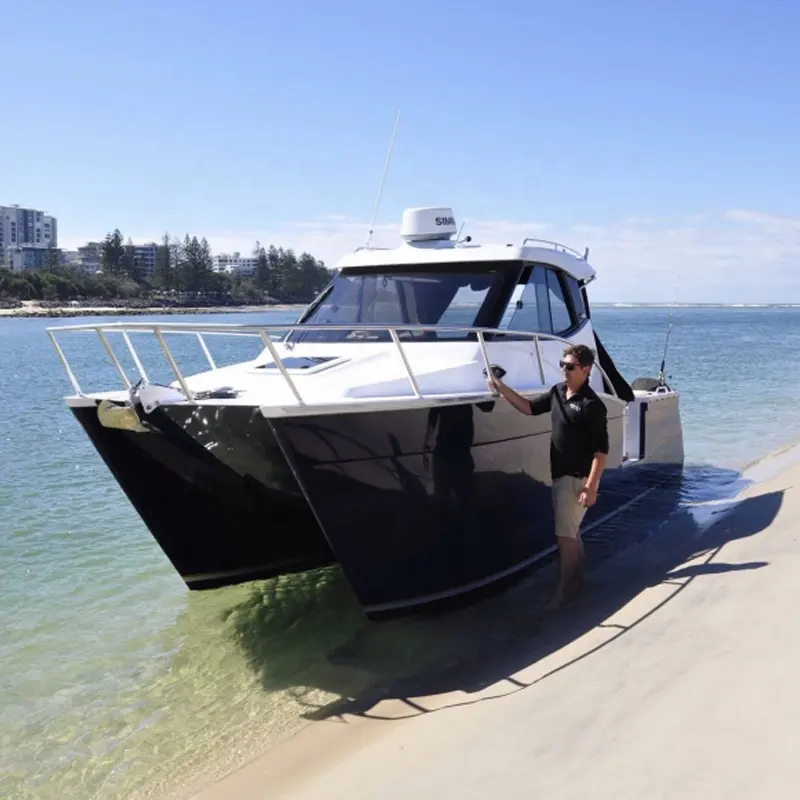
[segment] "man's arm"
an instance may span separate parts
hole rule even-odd
[[[499,378],[492,378],[491,385],[512,405],[522,413],[529,415],[536,415],[548,412],[551,406],[551,392],[549,391],[545,394],[530,401],[506,385]]]
[[[609,448],[606,407],[602,400],[596,400],[588,405],[586,410],[589,427],[588,435],[589,435],[593,453],[593,457],[589,475],[579,499],[582,504],[588,507],[595,503],[600,480],[605,467]]]

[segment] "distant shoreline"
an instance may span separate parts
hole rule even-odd
[[[21,308],[0,309],[0,318],[65,318],[95,316],[122,316],[167,315],[238,313],[249,313],[271,311],[287,311],[304,308],[306,304],[282,304],[192,307],[158,306],[151,307],[103,306],[94,307],[82,306],[65,306],[43,307],[34,301],[24,301]]]
[[[123,316],[255,313],[259,312],[299,310],[307,306],[303,303],[292,303],[216,306],[149,306],[145,307],[131,306],[76,306],[62,305],[50,307],[42,307],[38,301],[22,301],[22,307],[14,308],[0,308],[0,319],[9,318],[67,318],[93,316]],[[749,310],[768,309],[800,309],[800,304],[790,303],[640,303],[614,302],[595,302],[591,304],[593,308],[614,309],[741,309]]]

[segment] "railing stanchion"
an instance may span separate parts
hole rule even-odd
[[[492,374],[491,369],[491,365],[486,348],[483,330],[477,330],[477,336],[483,358],[487,376],[488,379]]]
[[[397,329],[393,328],[388,328],[392,340],[397,348],[406,370],[410,382],[415,395],[417,398],[421,398],[422,394],[420,390],[401,342],[397,334]]]
[[[216,369],[217,368],[214,360],[210,353],[210,352],[201,333],[198,331],[196,335],[202,349],[207,359],[209,364],[212,369]]]
[[[269,336],[266,330],[262,328],[260,332],[263,341],[273,358],[276,365],[285,379],[300,405],[305,405],[305,404],[291,377],[288,373]]]
[[[77,395],[84,395],[77,380],[73,373],[69,364],[53,332],[51,331],[47,331],[53,345],[63,365],[74,390]]]
[[[104,334],[102,328],[98,327],[97,326],[96,331],[113,365],[122,379],[126,389],[130,389],[131,383]]]
[[[545,376],[543,362],[540,345],[540,340],[538,334],[534,338],[534,342],[537,361],[538,366],[542,385],[545,385]]]
[[[192,395],[176,361],[167,344],[159,327],[155,326],[153,331],[157,339],[168,362],[173,370],[187,400],[192,400]]]
[[[141,377],[145,381],[149,381],[147,374],[129,337],[127,331],[123,330],[122,335],[130,353],[134,361],[134,363]]]

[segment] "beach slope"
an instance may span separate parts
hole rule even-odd
[[[793,612],[798,598],[800,477],[796,452],[767,469],[728,506],[706,509],[703,516],[678,512],[655,538],[600,567],[584,597],[562,612],[546,618],[538,630],[519,630],[516,638],[490,660],[482,658],[437,677],[438,691],[410,692],[315,723],[244,768],[198,793],[195,800],[286,798],[505,798],[739,798],[795,796],[800,774],[800,693],[796,678],[800,671],[800,617]]]

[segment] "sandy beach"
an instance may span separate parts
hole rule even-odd
[[[249,313],[265,311],[283,311],[302,308],[301,304],[258,305],[205,307],[155,307],[131,308],[110,306],[102,307],[79,307],[67,305],[52,307],[44,307],[35,301],[22,301],[22,308],[0,309],[0,318],[12,318],[49,317],[53,318],[91,316],[134,316],[168,314],[175,315],[232,313]]]
[[[525,629],[493,652],[368,701],[355,702],[313,723],[246,766],[194,795],[194,800],[290,798],[533,798],[742,798],[795,796],[800,767],[798,762],[800,699],[795,680],[800,667],[800,621],[793,613],[800,548],[795,517],[800,509],[800,449],[792,448],[749,469],[731,501],[672,514],[657,537],[600,566],[590,577],[589,591],[572,606]]]

